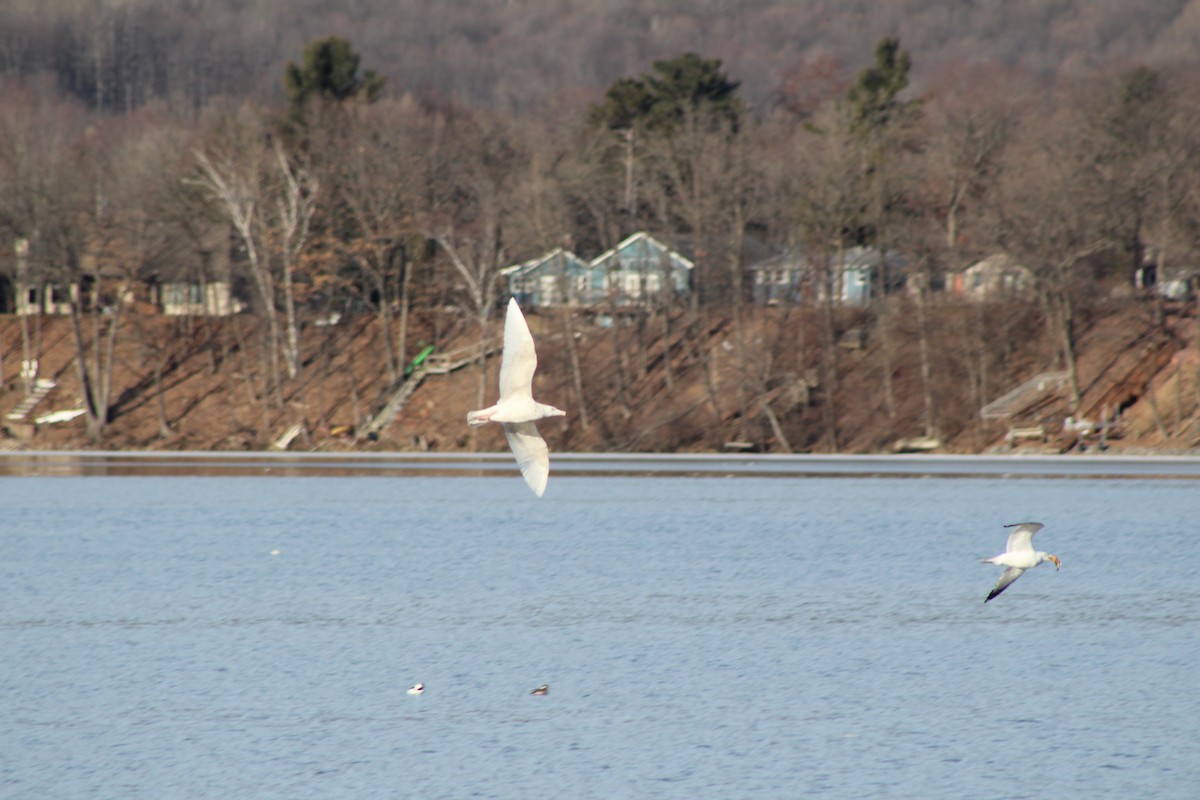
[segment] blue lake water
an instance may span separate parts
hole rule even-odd
[[[0,798],[868,798],[1197,798],[1200,783],[1200,482],[1172,478],[742,477],[580,477],[554,472],[545,498],[535,499],[517,476],[283,476],[5,477],[0,482],[5,517],[0,539]],[[1003,550],[1006,522],[1044,521],[1035,544],[1063,559],[1062,572],[1042,564],[984,606],[999,569],[977,561]],[[428,687],[421,697],[404,693],[418,680]],[[543,682],[550,695],[529,696]]]

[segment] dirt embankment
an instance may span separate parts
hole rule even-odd
[[[934,433],[942,452],[979,452],[1002,445],[1011,428],[1039,426],[1047,439],[1019,441],[1017,446],[1057,452],[1077,445],[1075,433],[1062,431],[1069,407],[1063,390],[1040,396],[1004,420],[980,421],[979,406],[1052,365],[1042,336],[1019,337],[991,363],[965,343],[965,321],[951,319],[932,331],[926,349],[930,391],[926,392],[920,350],[909,315],[897,314],[889,336],[862,335],[868,321],[850,316],[839,320],[839,344],[830,360],[816,315],[767,311],[736,324],[724,316],[695,320],[683,314],[607,325],[554,313],[528,315],[539,345],[540,366],[534,388],[540,399],[568,410],[568,417],[542,425],[554,451],[709,451],[878,452],[891,450],[898,439]],[[507,446],[497,425],[471,431],[463,422],[466,412],[480,404],[481,368],[478,362],[424,377],[398,414],[368,437],[365,426],[392,396],[377,323],[369,317],[304,330],[302,370],[276,391],[269,385],[267,361],[253,319],[187,320],[142,316],[124,321],[112,368],[112,416],[100,443],[88,438],[83,418],[36,425],[37,418],[82,407],[74,337],[67,319],[18,320],[0,317],[0,415],[18,411],[27,394],[19,372],[27,351],[37,356],[39,377],[55,384],[22,419],[4,417],[4,448],[16,449],[256,450],[274,447],[289,435],[292,450],[503,450]],[[1129,305],[1095,316],[1079,338],[1079,377],[1082,417],[1116,416],[1105,443],[1115,450],[1174,452],[1200,448],[1200,330],[1194,317],[1176,315],[1161,326],[1140,306]],[[443,353],[477,340],[469,325],[416,324],[409,342],[437,341]],[[483,392],[492,403],[499,361],[494,356],[484,365]]]

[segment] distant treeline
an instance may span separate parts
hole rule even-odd
[[[821,62],[846,71],[868,60],[875,41],[887,35],[899,38],[916,58],[915,84],[963,63],[990,63],[1052,76],[1113,64],[1145,63],[1160,69],[1194,62],[1200,19],[1196,0],[1134,0],[1116,3],[1070,0],[977,3],[916,0],[818,2],[658,0],[527,0],[503,3],[492,0],[117,0],[8,0],[0,5],[0,71],[25,78],[48,72],[62,89],[93,109],[124,112],[157,98],[198,110],[213,96],[278,101],[283,67],[308,41],[333,34],[351,41],[397,92],[435,95],[474,107],[544,112],[553,102],[581,91],[595,96],[616,79],[646,70],[652,62],[690,51],[721,59],[753,108],[765,111],[810,63]]]

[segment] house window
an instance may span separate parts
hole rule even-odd
[[[540,302],[546,305],[551,305],[559,303],[557,281],[553,275],[543,275],[541,278],[541,292],[542,296]]]
[[[202,287],[197,284],[182,284],[176,283],[164,286],[164,304],[175,306],[180,306],[203,303],[203,294]]]

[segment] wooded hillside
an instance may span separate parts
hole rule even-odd
[[[1195,0],[1014,0],[1007,2],[920,0],[833,0],[717,2],[713,0],[529,0],[502,2],[491,0],[107,0],[8,0],[0,6],[0,71],[25,78],[47,70],[89,108],[126,112],[156,97],[200,109],[214,96],[251,96],[266,104],[282,100],[282,69],[310,40],[333,34],[351,41],[396,93],[434,94],[469,106],[516,112],[553,108],[559,96],[594,98],[616,79],[648,70],[652,62],[690,51],[721,60],[755,110],[763,111],[813,63],[848,72],[869,61],[874,43],[884,36],[898,37],[915,57],[914,85],[920,89],[945,70],[981,63],[1020,68],[1047,78],[1106,66],[1140,63],[1164,69],[1194,61],[1200,34],[1200,3]]]
[[[676,317],[676,334],[663,338],[636,327],[579,330],[575,348],[576,374],[561,314],[531,314],[528,318],[541,350],[536,396],[567,411],[567,418],[542,424],[542,431],[554,452],[892,452],[904,440],[920,442],[925,428],[920,356],[912,336],[891,343],[869,339],[861,349],[845,350],[832,386],[822,385],[811,364],[819,363],[815,316],[810,310],[765,313],[745,329],[751,364],[737,359],[736,328],[729,317],[713,316],[703,324]],[[115,401],[102,445],[114,449],[183,450],[266,450],[283,444],[295,451],[507,451],[499,426],[468,429],[464,414],[476,406],[476,388],[482,371],[494,386],[498,368],[496,356],[445,374],[428,374],[398,412],[374,430],[368,424],[394,393],[378,359],[379,327],[374,319],[305,330],[303,348],[310,354],[304,374],[283,386],[284,403],[276,404],[270,394],[259,329],[247,318],[216,323],[155,317],[130,321],[132,333],[118,345],[113,376]],[[1081,378],[1087,414],[1110,402],[1124,408],[1106,436],[1111,453],[1183,452],[1200,448],[1200,329],[1195,318],[1171,318],[1166,329],[1155,323],[1151,309],[1130,301],[1113,304],[1088,322],[1081,335]],[[1007,431],[1040,427],[1045,435],[1012,443],[1025,452],[1058,452],[1099,445],[1099,438],[1062,430],[1071,406],[1062,390],[1031,397],[1012,419],[980,420],[976,386],[1015,386],[1046,362],[1041,338],[1018,311],[996,307],[963,317],[944,316],[934,335],[936,381],[932,388],[942,453],[1008,452]],[[34,426],[37,417],[78,408],[80,393],[69,319],[41,319],[42,377],[56,383],[24,425],[6,420],[0,448],[81,449],[92,447],[83,418]],[[10,413],[24,396],[10,360],[5,362],[0,414]],[[0,346],[6,354],[21,351],[19,321],[0,317]],[[467,325],[444,323],[444,352],[475,343]],[[877,382],[885,362],[894,370],[896,405],[890,414]],[[163,362],[147,356],[148,341],[166,343]],[[437,321],[423,318],[414,326],[424,335],[434,335]],[[765,396],[746,389],[768,374]],[[861,314],[849,314],[839,324],[859,325]]]
[[[733,440],[758,449],[871,449],[901,435],[959,442],[986,404],[1040,372],[1062,373],[1060,416],[1117,415],[1147,389],[1149,372],[1122,391],[1090,384],[1083,349],[1099,320],[1131,327],[1130,348],[1153,336],[1183,346],[1200,271],[1200,84],[1187,44],[1194,4],[1020,3],[770,4],[491,3],[152,2],[14,3],[0,7],[0,242],[0,308],[15,315],[0,363],[12,408],[38,393],[53,329],[69,360],[87,441],[103,446],[133,403],[160,403],[158,438],[182,443],[168,376],[202,352],[218,372],[233,354],[244,362],[229,387],[258,420],[244,439],[262,445],[282,420],[307,431],[334,424],[360,432],[406,383],[419,353],[491,342],[509,286],[503,270],[561,247],[589,260],[644,230],[694,263],[685,285],[610,294],[587,307],[528,309],[561,338],[558,369],[585,428],[601,426],[585,447],[718,448]],[[844,290],[850,252],[878,255],[851,301]],[[686,408],[654,421],[634,411],[678,392]],[[353,413],[315,413],[310,398],[348,392]],[[464,404],[482,408],[495,380],[476,368]],[[1165,369],[1174,351],[1155,345],[1143,372]],[[967,269],[984,261],[1010,265],[993,279]],[[601,414],[585,399],[587,382],[604,386]],[[1188,430],[1187,389],[1179,390],[1180,432]],[[763,281],[788,288],[766,306]]]

